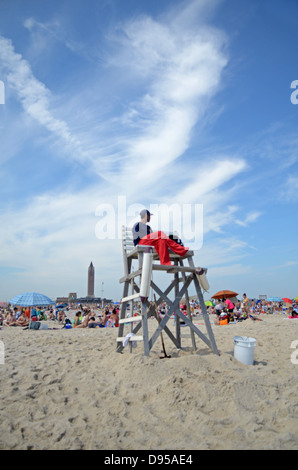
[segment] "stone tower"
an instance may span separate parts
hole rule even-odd
[[[94,297],[94,289],[95,273],[93,265],[91,261],[89,268],[88,269],[88,282],[87,293],[87,297]]]

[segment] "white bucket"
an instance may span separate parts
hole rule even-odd
[[[253,365],[254,361],[254,352],[256,343],[256,339],[247,337],[235,336],[234,339],[234,358],[246,365]]]

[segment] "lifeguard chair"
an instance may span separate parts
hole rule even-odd
[[[203,275],[206,270],[195,267],[193,259],[194,253],[190,249],[184,257],[170,252],[170,260],[175,264],[171,266],[155,263],[159,258],[154,246],[133,245],[132,228],[122,226],[122,240],[124,275],[119,282],[124,284],[119,320],[117,343],[117,351],[122,352],[124,348],[123,342],[128,342],[132,352],[132,342],[143,341],[144,355],[148,357],[155,342],[162,332],[166,333],[177,349],[181,349],[181,321],[189,327],[193,349],[196,349],[195,335],[199,337],[215,354],[219,355],[203,296],[198,276]],[[203,319],[208,333],[204,335],[192,322],[189,300],[188,289],[193,281],[203,315]],[[152,271],[164,271],[173,276],[169,285],[166,290],[162,291],[151,278]],[[156,309],[162,302],[166,302],[169,308],[162,320],[157,318]],[[152,336],[149,339],[148,318],[153,316],[158,320],[158,325]],[[170,318],[175,312],[176,334],[174,335],[167,325]],[[150,303],[148,299],[150,286],[159,297],[155,304]],[[141,302],[141,314],[134,317],[133,306],[136,301]],[[187,310],[187,316],[180,311],[180,301],[185,295]],[[174,301],[170,300],[168,296],[174,289]],[[133,260],[138,260],[137,269],[133,270]],[[130,330],[124,335],[124,328],[130,325]],[[127,307],[130,303],[130,316],[127,315]],[[184,261],[188,261],[188,266],[184,265]]]

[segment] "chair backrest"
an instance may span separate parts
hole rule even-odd
[[[133,241],[133,237],[132,230],[130,227],[122,226],[122,245],[123,251],[126,254],[135,248],[134,242]]]
[[[135,248],[134,245],[133,240],[132,229],[128,227],[124,226],[122,226],[122,250],[124,267],[124,271],[125,275],[128,275],[130,271],[131,263],[131,259],[128,259],[128,256],[131,251]]]
[[[142,265],[143,261],[143,251],[147,250],[148,246],[141,246],[139,245],[135,246],[133,240],[133,235],[132,228],[124,226],[122,226],[122,249],[125,275],[129,274],[131,267],[132,260],[134,259],[138,260],[139,269]],[[154,260],[159,259],[158,254],[154,248]]]

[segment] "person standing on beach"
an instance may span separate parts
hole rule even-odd
[[[31,312],[30,307],[28,307],[26,308],[24,313],[27,318],[30,319]]]
[[[249,300],[246,295],[246,293],[243,294],[243,299],[242,301],[244,313],[247,315],[249,314]]]
[[[135,224],[132,229],[133,235],[134,245],[141,245],[154,246],[158,254],[162,265],[171,265],[169,253],[169,249],[180,256],[185,256],[189,249],[181,245],[173,240],[167,236],[164,232],[160,231],[153,232],[151,227],[146,224],[150,222],[151,214],[148,210],[145,209],[140,212],[141,221]]]
[[[226,299],[225,302],[226,307],[228,312],[229,321],[233,321],[234,320],[234,316],[233,314],[235,306],[231,301],[230,299]]]

